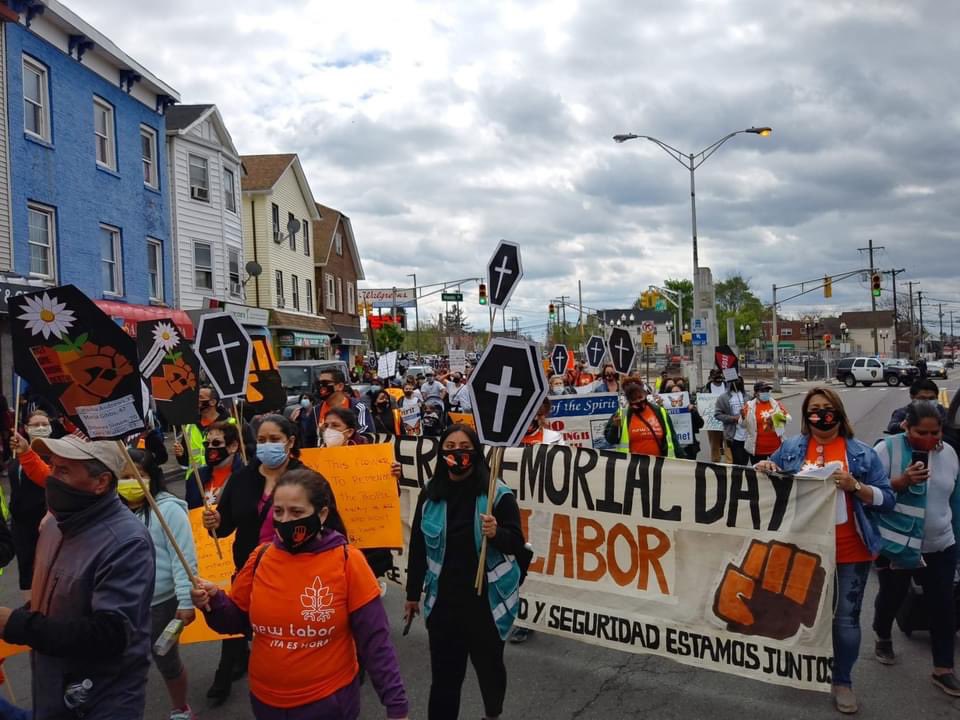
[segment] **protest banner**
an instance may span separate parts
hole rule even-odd
[[[782,685],[829,692],[832,678],[831,589],[835,570],[835,490],[828,482],[782,475],[770,476],[746,468],[555,445],[505,449],[502,478],[516,493],[526,537],[537,553],[521,592],[519,625],[627,652],[656,654],[689,665]],[[407,538],[419,488],[431,478],[438,451],[434,438],[393,438],[402,471],[404,532]],[[391,577],[403,582],[403,569],[396,567]]]
[[[189,518],[197,556],[198,576],[216,584],[224,591],[230,590],[232,576],[235,570],[232,551],[235,535],[219,539],[223,557],[219,557],[212,537],[204,527],[202,522],[203,508],[196,508],[189,511]],[[229,636],[223,636],[210,629],[206,622],[202,612],[197,611],[196,620],[185,628],[181,634],[180,639],[181,644],[189,644],[221,640]]]
[[[715,417],[716,401],[721,396],[705,393],[698,393],[696,402],[699,412],[704,421],[704,425],[703,430],[710,431],[723,431],[723,423]]]
[[[407,407],[400,407],[401,419],[403,429],[407,432],[418,434],[420,430],[421,408],[419,404],[415,404]]]
[[[314,448],[301,450],[300,461],[320,473],[327,479],[333,489],[338,509],[346,526],[351,544],[360,548],[401,548],[403,541],[397,482],[391,471],[394,455],[393,448],[386,444],[377,444],[334,448]]]
[[[386,392],[397,402],[401,402],[404,396],[402,388],[398,388],[390,387],[391,388],[386,388]]]
[[[597,449],[608,449],[612,447],[604,438],[604,427],[611,416],[618,410],[618,393],[587,393],[574,395],[550,396],[551,411],[548,421],[548,427],[563,434],[565,444],[580,447],[591,447]]]
[[[683,445],[689,445],[693,443],[693,428],[692,415],[689,409],[690,403],[689,392],[678,393],[660,394],[663,405],[667,410],[673,425],[678,444]]]
[[[448,413],[451,424],[465,424],[472,428],[476,429],[474,418],[472,413],[458,412],[452,412]]]
[[[466,369],[466,351],[462,349],[451,349],[449,352],[449,358],[448,363],[451,374],[456,372],[465,373]]]

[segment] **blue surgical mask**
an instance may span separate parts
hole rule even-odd
[[[269,443],[258,443],[256,451],[257,458],[268,468],[276,468],[280,466],[287,460],[288,454],[285,443]]]
[[[305,409],[310,407],[311,405],[311,400],[308,398],[301,398],[300,403],[301,407]]]
[[[758,395],[758,399],[763,402],[769,402],[771,399],[771,392],[759,392]]]

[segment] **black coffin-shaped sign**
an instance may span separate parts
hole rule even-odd
[[[191,347],[171,320],[156,320],[137,322],[137,343],[140,373],[150,389],[150,393],[156,404],[158,414],[170,425],[184,425],[198,422],[199,374],[199,364]]]
[[[591,336],[586,346],[587,359],[590,366],[594,368],[600,368],[606,350],[603,338],[599,336]]]
[[[622,328],[614,328],[611,333],[608,344],[608,348],[612,363],[619,374],[629,374],[633,364],[636,352],[634,344],[629,332]]]
[[[490,446],[511,447],[518,444],[546,396],[547,389],[545,376],[539,363],[537,347],[532,343],[517,340],[495,339],[487,348],[475,368],[468,383],[478,435],[483,443]]]
[[[194,347],[196,355],[208,378],[222,398],[246,396],[246,392],[252,348],[251,340],[246,331],[234,317],[226,312],[201,316]]]
[[[506,305],[523,274],[519,245],[502,240],[488,263],[487,273],[490,305],[494,307],[501,308]]]
[[[553,349],[551,355],[551,365],[555,374],[561,375],[565,373],[567,369],[569,356],[566,346],[557,344]]]
[[[71,422],[91,439],[120,439],[144,429],[144,401],[134,340],[75,286],[68,285],[8,298],[15,371],[28,382],[35,393],[58,404]]]

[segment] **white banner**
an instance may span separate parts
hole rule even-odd
[[[667,409],[675,432],[678,444],[683,445],[689,445],[693,443],[693,428],[692,415],[689,409],[690,403],[689,392],[660,394],[663,407]]]
[[[519,625],[628,652],[657,654],[685,664],[777,684],[829,692],[832,676],[832,588],[835,569],[835,492],[831,484],[789,476],[767,476],[746,468],[563,446],[538,445],[505,450],[502,479],[516,492],[525,534],[537,553],[522,591]],[[418,490],[432,475],[438,447],[433,438],[395,438],[395,453],[403,469],[401,508],[407,542]],[[403,582],[405,572],[395,569],[392,578]]]
[[[612,447],[604,438],[603,431],[608,420],[619,408],[617,393],[592,393],[572,395],[549,396],[551,403],[551,412],[548,422],[550,428],[563,434],[563,441],[569,445],[607,449]]]

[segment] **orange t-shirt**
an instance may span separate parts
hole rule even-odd
[[[361,551],[349,545],[340,546],[318,553],[291,554],[271,544],[261,558],[253,583],[253,568],[258,552],[253,553],[234,581],[230,596],[235,604],[248,613],[253,631],[253,642],[249,663],[249,685],[251,693],[265,704],[281,708],[290,708],[316,702],[331,695],[351,683],[359,670],[355,642],[350,629],[349,615],[380,596],[380,588]]]
[[[662,454],[660,442],[663,438],[663,430],[654,410],[648,403],[639,417],[635,412],[631,414],[629,430],[629,445],[630,453],[657,456]]]
[[[224,467],[214,467],[212,473],[211,479],[204,489],[207,504],[214,505],[218,503],[220,493],[223,487],[232,473],[233,468],[232,463]]]
[[[521,442],[522,445],[530,445],[543,443],[543,429],[539,428],[535,433],[525,435]]]
[[[329,403],[325,401],[321,406],[319,412],[319,424],[325,423],[325,419],[331,407]],[[344,396],[343,400],[341,404],[341,408],[346,409],[350,409],[350,402],[348,397]]]
[[[875,559],[863,542],[856,528],[852,494],[848,492],[843,492],[846,505],[846,522],[836,525],[836,559],[837,563],[869,562]],[[848,471],[846,452],[846,443],[844,437],[838,437],[826,445],[821,445],[811,438],[807,449],[806,462],[821,466],[836,461],[842,462],[843,471]],[[818,448],[822,448],[822,454],[818,452]]]
[[[755,455],[771,455],[781,446],[781,439],[774,430],[773,423],[774,405],[770,402],[756,402],[756,421],[757,433]]]

